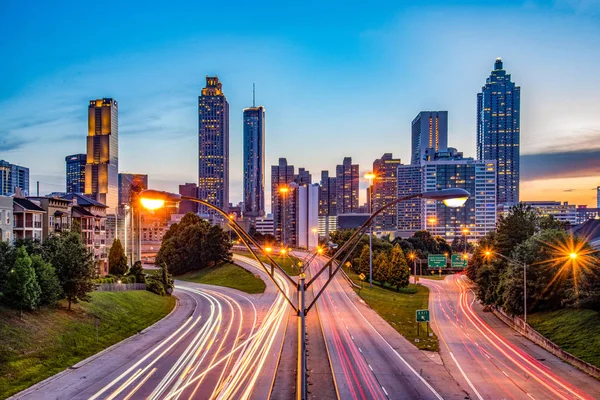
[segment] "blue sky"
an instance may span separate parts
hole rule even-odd
[[[522,200],[557,200],[594,205],[594,187],[600,183],[600,50],[600,0],[587,1],[373,2],[235,2],[221,3],[191,2],[174,5],[168,2],[129,2],[108,4],[67,1],[54,4],[38,1],[35,7],[17,2],[5,4],[0,19],[0,51],[4,59],[0,66],[0,158],[30,167],[32,181],[40,180],[42,192],[64,190],[64,156],[85,151],[87,104],[91,98],[112,97],[119,101],[120,171],[148,173],[151,187],[175,191],[179,183],[197,181],[197,99],[207,74],[218,74],[230,103],[231,202],[242,199],[242,108],[251,105],[253,81],[257,88],[257,103],[267,107],[266,166],[285,156],[291,164],[308,168],[317,182],[322,169],[333,170],[344,156],[351,156],[363,172],[369,170],[374,159],[389,151],[409,162],[410,122],[420,110],[449,110],[449,144],[468,155],[475,156],[475,96],[491,71],[495,57],[502,56],[505,68],[522,89]]]

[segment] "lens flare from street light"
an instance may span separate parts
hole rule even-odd
[[[281,186],[283,187],[279,187],[279,189],[278,189],[280,193],[285,194],[289,192],[289,188],[285,186]]]
[[[272,248],[270,247],[265,247],[265,249],[264,249],[266,253],[270,253],[272,252]]]
[[[322,254],[323,252],[323,248],[319,247],[317,249],[318,254]]]
[[[141,197],[140,201],[143,207],[149,210],[155,210],[164,207],[165,203],[165,199],[154,199]]]
[[[311,231],[313,233],[317,233],[318,229],[316,228],[312,228]]]
[[[364,176],[364,178],[368,180],[372,180],[375,179],[376,175],[375,174],[370,172],[371,173],[366,173]]]
[[[469,233],[469,229],[467,228],[463,228],[462,231],[462,233],[466,234]]]
[[[284,255],[286,254],[286,250],[285,248],[281,248],[280,253],[280,254]]]
[[[452,208],[456,208],[460,207],[465,204],[465,202],[469,199],[466,197],[458,197],[460,198],[456,198],[444,199],[443,202],[446,206]]]
[[[428,222],[432,223],[432,224],[437,222],[437,219],[435,218],[432,218],[428,219]]]
[[[578,255],[577,253],[573,252],[569,254],[570,258],[574,260],[575,259],[577,259]]]

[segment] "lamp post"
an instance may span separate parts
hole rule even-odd
[[[372,271],[373,262],[372,239],[372,224],[369,224],[369,286],[372,287]],[[372,206],[373,192],[372,194],[373,186],[373,181],[376,177],[374,173],[368,173],[363,176],[369,181],[368,196],[369,214],[372,214]]]
[[[412,251],[409,255],[409,257],[413,262],[413,269],[414,281],[415,285],[417,283],[416,268],[416,254],[413,252]]]
[[[351,236],[307,283],[305,273],[300,274],[297,283],[269,256],[269,252],[265,250],[239,226],[235,220],[230,220],[230,224],[258,263],[269,276],[273,283],[289,304],[296,311],[298,318],[298,337],[297,400],[306,400],[306,332],[305,317],[352,253],[375,218],[390,207],[396,206],[399,202],[414,198],[424,198],[444,201],[447,207],[459,207],[465,203],[469,196],[468,192],[462,189],[443,189],[403,197],[385,205],[370,215],[369,219],[359,228]],[[227,218],[227,213],[219,208],[205,201],[191,197],[152,190],[147,190],[142,192],[141,202],[144,207],[151,209],[156,209],[164,206],[166,200],[176,201],[187,200],[201,204],[213,209]],[[329,277],[307,307],[305,303],[305,292],[320,275],[329,268]],[[291,300],[275,279],[274,272],[275,267],[297,290],[297,307]],[[258,249],[269,261],[271,265],[270,272],[256,254],[254,248]],[[350,250],[343,257],[334,270],[332,268],[334,262],[345,250]],[[280,253],[285,254],[286,249],[282,248]]]
[[[286,200],[289,189],[287,186],[281,186],[278,190],[282,197],[282,212],[281,210],[282,216],[281,231],[282,247],[285,247],[286,241],[285,242],[286,236],[285,238],[286,228],[287,222],[285,213],[286,209]]]
[[[462,232],[464,236],[464,253],[466,256],[467,252],[467,234],[469,233],[469,229],[468,228],[464,228],[463,227]]]

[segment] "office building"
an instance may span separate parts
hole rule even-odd
[[[243,109],[243,123],[244,149],[243,153],[244,183],[244,208],[243,213],[244,217],[253,218],[265,216],[264,196],[265,174],[265,110],[263,106],[254,107]]]
[[[301,248],[309,250],[314,250],[318,245],[318,240],[319,236],[318,231],[319,190],[319,184],[305,184],[298,186],[296,192],[296,202],[297,206],[296,221],[296,240],[295,247]]]
[[[277,193],[280,188],[287,186],[295,180],[294,171],[295,169],[293,165],[288,165],[286,158],[279,158],[278,165],[271,166],[271,209],[273,216],[275,213],[276,205],[278,196]]]
[[[352,164],[352,160],[351,157],[345,157],[342,164],[336,166],[336,177],[337,215],[348,213],[355,213],[358,211],[359,203],[359,164]]]
[[[369,189],[367,198],[368,204],[368,211],[373,212],[393,202],[397,199],[398,171],[398,166],[402,165],[401,159],[394,159],[391,153],[385,153],[381,158],[373,161],[373,173],[375,176]],[[378,232],[389,232],[397,230],[397,207],[390,207],[376,218],[374,224],[374,230]]]
[[[12,164],[4,160],[0,160],[0,196],[10,196],[15,194],[17,188],[20,188],[22,195],[27,196],[29,193],[29,168],[24,167],[14,164]]]
[[[211,77],[206,76],[206,87],[202,89],[202,93],[198,100],[199,130],[199,164],[198,197],[226,211],[229,204],[229,104],[222,90],[222,84],[216,76]],[[204,215],[217,213],[206,206],[199,206],[199,212]]]
[[[183,185],[179,185],[179,194],[187,197],[198,198],[198,186],[194,183],[186,183]],[[198,211],[198,203],[193,202],[188,200],[182,200],[179,204],[179,209],[178,213],[184,215],[190,212],[196,214]]]
[[[586,222],[591,219],[600,219],[600,208],[589,208],[586,206],[578,206],[577,209],[577,214],[576,223],[578,224],[582,224]]]
[[[411,147],[412,151],[411,160],[411,164],[416,165],[433,157],[436,152],[447,150],[448,134],[448,111],[421,111],[412,122],[412,140]]]
[[[4,241],[12,244],[13,238],[13,198],[6,196],[0,196],[0,241]]]
[[[85,172],[87,161],[87,154],[75,154],[65,157],[66,167],[66,193],[85,193]]]
[[[118,192],[119,205],[131,205],[134,200],[135,202],[135,195],[140,192],[148,189],[148,174],[120,173],[119,172],[118,177],[119,194]]]
[[[497,201],[499,205],[514,205],[519,202],[520,160],[520,88],[511,81],[511,75],[504,70],[502,61],[499,57],[495,62],[494,69],[486,80],[486,84],[482,87],[482,91],[477,96],[477,160],[497,160]]]
[[[88,109],[88,121],[87,154],[85,172],[85,194],[97,202],[107,206],[107,214],[117,215],[119,189],[118,184],[118,105],[116,100],[109,98],[103,99],[91,100]]]
[[[254,224],[256,231],[256,232],[260,233],[264,235],[268,234],[273,235],[274,231],[273,226],[273,218],[272,216],[269,216],[265,217],[260,217],[255,219]]]
[[[309,171],[304,168],[300,168],[299,167],[298,172],[294,177],[293,181],[299,185],[307,184],[308,185],[312,184],[312,177]]]
[[[337,185],[335,177],[330,177],[328,171],[321,171],[321,179],[319,189],[319,215],[318,219],[319,223],[319,235],[322,237],[328,237],[331,232],[337,230]]]
[[[577,205],[569,205],[568,202],[546,201],[525,201],[524,204],[532,207],[539,211],[540,215],[547,216],[552,216],[556,220],[573,225],[577,224]],[[508,211],[506,206],[503,211]]]
[[[292,182],[285,186],[283,190],[275,190],[275,204],[273,216],[274,224],[274,235],[277,241],[283,246],[293,246],[297,243],[296,236],[297,231],[296,227],[297,199],[297,193],[298,185]]]
[[[445,151],[436,153],[430,161],[425,161],[420,165],[398,166],[398,198],[428,191],[450,188],[461,188],[467,190],[471,195],[463,206],[456,208],[446,207],[442,201],[415,199],[407,200],[400,203],[398,209],[398,226],[399,234],[403,237],[411,236],[417,230],[429,230],[434,236],[442,236],[448,241],[452,241],[454,237],[463,235],[463,229],[469,230],[467,238],[470,242],[474,242],[495,228],[496,218],[496,185],[495,178],[496,174],[494,161],[480,161],[469,158],[463,158],[461,154],[451,147]]]

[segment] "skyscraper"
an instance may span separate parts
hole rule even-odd
[[[255,107],[243,109],[244,151],[244,207],[243,216],[253,218],[265,216],[264,197],[265,153],[265,110],[263,106]]]
[[[337,204],[337,215],[349,213],[354,213],[358,212],[359,194],[359,164],[352,164],[352,160],[351,157],[345,157],[342,164],[336,166]]]
[[[198,101],[199,127],[199,164],[198,197],[222,209],[227,209],[229,204],[229,105],[222,90],[222,84],[216,76],[212,77],[206,76],[206,87],[202,89],[202,93]],[[199,206],[199,212],[203,214],[213,214],[216,212],[205,206]]]
[[[319,196],[319,216],[333,216],[337,215],[337,196],[336,177],[329,177],[329,171],[322,171],[321,176]]]
[[[10,163],[4,160],[0,160],[0,195],[5,196],[10,196],[15,194],[15,188],[20,188],[23,196],[29,196],[29,168],[24,167]]]
[[[300,185],[305,184],[312,184],[312,177],[309,171],[304,168],[299,168],[297,173],[294,178],[294,182]]]
[[[198,186],[194,183],[187,183],[183,185],[179,185],[179,194],[183,196],[191,197],[196,198],[198,197]],[[179,204],[179,214],[186,214],[190,212],[196,214],[198,211],[198,203],[193,202],[188,200],[182,200]]]
[[[118,174],[119,194],[119,205],[123,205],[130,204],[132,200],[132,193],[137,192],[148,189],[148,174],[120,173]]]
[[[116,100],[109,98],[91,100],[88,109],[88,121],[87,154],[85,172],[85,194],[108,207],[106,211],[106,215],[116,215],[118,203],[118,105]]]
[[[87,160],[87,154],[76,154],[65,157],[66,165],[66,193],[85,193],[85,172]]]
[[[398,166],[402,164],[401,159],[394,159],[391,153],[385,153],[381,158],[373,161],[373,173],[375,176],[370,192],[371,209],[373,212],[390,203],[394,202],[397,198],[397,189],[398,181],[397,176]],[[392,231],[397,229],[397,207],[392,207],[387,209],[375,219],[375,230],[380,231]]]
[[[412,151],[411,164],[421,164],[425,159],[432,158],[436,151],[444,151],[447,149],[448,135],[448,111],[421,111],[412,122]]]
[[[272,200],[271,205],[271,212],[275,217],[278,196],[277,195],[279,188],[288,185],[294,181],[294,171],[295,169],[293,165],[288,165],[286,158],[279,158],[278,165],[271,166],[271,196]]]
[[[295,193],[291,185],[294,181],[294,166],[287,164],[286,158],[279,158],[278,165],[271,166],[271,211],[273,216],[274,234],[278,241],[289,243],[291,236],[291,232],[296,230],[292,228],[290,221],[291,216],[295,211],[294,199]]]
[[[519,202],[519,180],[520,164],[519,160],[520,154],[519,148],[520,142],[520,88],[511,81],[511,75],[504,70],[502,61],[499,57],[495,62],[494,69],[486,80],[486,84],[482,88],[482,92],[477,95],[477,160],[497,160],[497,201],[499,205],[512,205]]]

